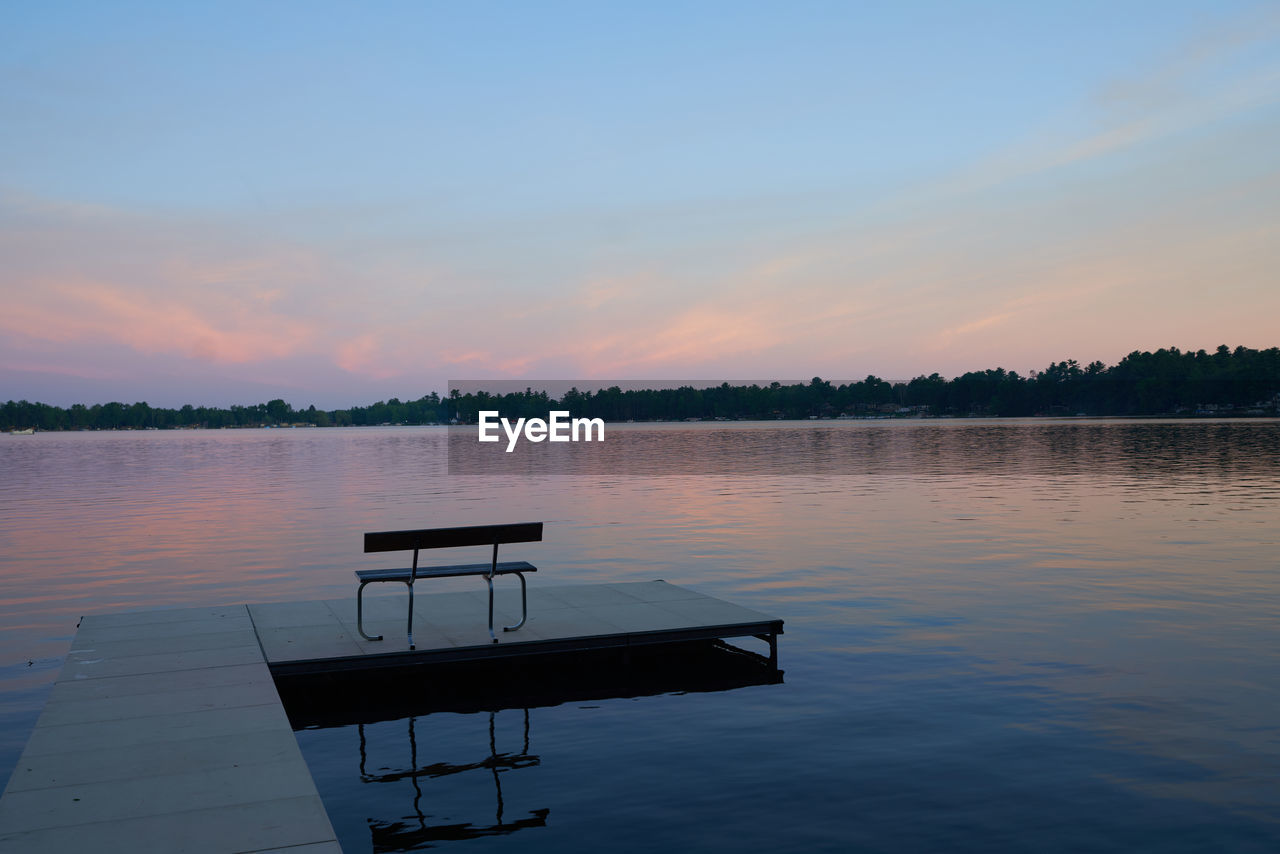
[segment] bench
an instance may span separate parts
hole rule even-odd
[[[413,550],[412,566],[406,568],[361,570],[355,572],[359,582],[357,597],[357,627],[360,635],[369,641],[381,641],[383,636],[370,637],[363,629],[363,590],[369,583],[390,582],[405,583],[409,589],[407,633],[410,650],[415,648],[413,637],[413,611],[414,583],[416,579],[473,576],[484,576],[488,586],[488,625],[492,643],[498,643],[493,624],[494,578],[501,575],[515,575],[520,579],[522,615],[517,625],[503,627],[503,631],[515,631],[523,626],[527,618],[526,585],[523,573],[536,571],[536,567],[524,561],[497,562],[499,544],[542,541],[543,522],[535,522],[364,533],[364,553]],[[486,563],[423,567],[418,566],[419,551],[426,549],[472,547],[470,546],[492,546],[491,560]]]

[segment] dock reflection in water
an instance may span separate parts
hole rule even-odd
[[[715,641],[506,660],[390,670],[352,675],[289,677],[277,684],[345,851],[389,852],[421,850],[452,842],[498,836],[547,825],[552,806],[537,801],[539,790],[535,776],[543,758],[530,747],[538,708],[650,696],[729,691],[744,687],[782,683],[783,674],[764,656]],[[354,731],[354,752],[341,767],[335,767],[334,740],[350,740]],[[517,771],[523,779],[520,799],[510,800],[503,792]],[[487,756],[482,753],[487,718]]]
[[[541,759],[529,751],[529,708],[523,711],[523,748],[516,754],[498,752],[495,724],[496,712],[488,712],[489,738],[489,756],[479,761],[466,763],[437,762],[425,765],[418,763],[417,715],[408,717],[409,765],[407,769],[386,770],[381,773],[368,772],[367,742],[364,723],[357,724],[360,740],[360,778],[362,783],[396,783],[403,780],[410,781],[414,790],[413,816],[395,820],[368,819],[373,850],[381,852],[411,851],[439,841],[458,840],[511,833],[524,828],[544,826],[550,809],[544,807],[530,810],[527,817],[506,822],[500,773],[538,765]],[[487,771],[492,775],[495,797],[494,824],[459,823],[442,825],[428,825],[428,814],[423,812],[423,778],[430,780],[471,771]]]

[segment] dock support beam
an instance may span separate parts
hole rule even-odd
[[[769,664],[772,672],[776,673],[778,664],[777,647],[777,632],[774,633],[755,635],[755,637],[769,644]]]

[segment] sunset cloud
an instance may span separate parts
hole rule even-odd
[[[12,312],[0,320],[0,328],[11,335],[61,343],[69,341],[113,341],[149,355],[180,355],[213,363],[239,364],[292,355],[313,340],[315,332],[304,323],[288,317],[257,315],[242,305],[223,306],[216,316],[204,315],[189,305],[128,292],[112,285],[90,282],[39,285],[42,292],[39,300],[14,306]]]
[[[902,69],[897,48],[849,53],[820,27],[791,60],[785,87],[755,61],[708,51],[734,66],[734,87],[707,79],[702,56],[641,87],[632,79],[546,78],[520,100],[478,82],[469,52],[449,56],[458,90],[441,104],[403,87],[393,99],[344,101],[341,86],[310,89],[324,111],[253,99],[253,85],[222,96],[234,112],[149,122],[145,110],[110,122],[100,151],[65,129],[101,117],[101,104],[130,93],[110,68],[80,66],[73,51],[49,51],[98,100],[52,99],[38,111],[26,91],[48,75],[0,72],[8,131],[0,141],[0,365],[0,396],[113,395],[123,380],[278,392],[329,406],[442,391],[450,378],[619,377],[950,375],[998,365],[1023,372],[1063,358],[1114,361],[1135,348],[1274,345],[1280,295],[1280,14],[1265,9],[1237,17],[1159,19],[1143,43],[1084,19],[1059,43],[1030,47],[1010,34],[999,54],[971,53],[944,39],[921,84]],[[404,45],[396,61],[435,80],[414,45]],[[174,94],[154,57],[138,55],[158,89]],[[184,80],[220,91],[216,79]],[[344,110],[368,120],[336,122]],[[825,55],[823,74],[805,64]]]

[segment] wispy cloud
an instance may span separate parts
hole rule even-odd
[[[941,334],[946,337],[964,335],[983,330],[1006,322],[1015,316],[1012,312],[1003,312],[975,320],[958,326],[943,330]]]
[[[941,182],[919,191],[927,195],[961,196],[997,187],[1004,183],[1101,158],[1209,126],[1231,118],[1280,103],[1280,54],[1276,49],[1280,34],[1280,13],[1275,6],[1264,6],[1174,48],[1162,62],[1107,83],[1082,102],[1061,105],[1054,121]]]
[[[55,342],[116,342],[148,355],[178,355],[213,363],[240,364],[293,355],[314,340],[314,330],[306,323],[293,318],[260,314],[243,305],[224,306],[207,314],[180,302],[131,292],[109,284],[94,282],[39,282],[39,300],[15,305],[0,322],[3,331],[16,337]]]

